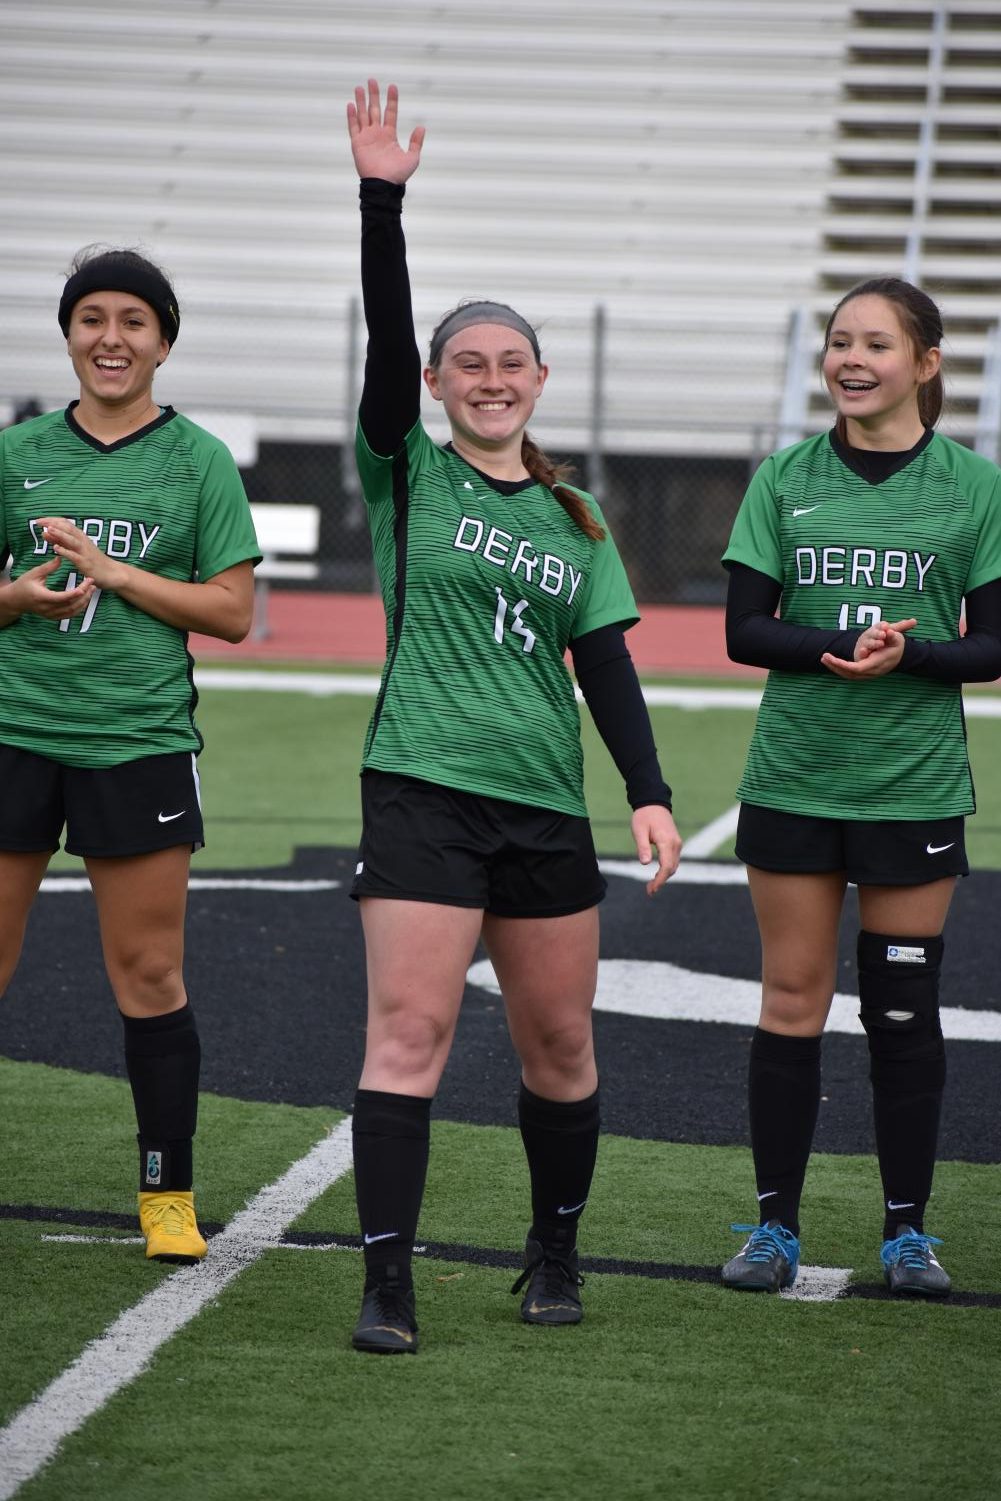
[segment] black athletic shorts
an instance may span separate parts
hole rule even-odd
[[[858,885],[911,886],[969,873],[962,816],[926,821],[896,820],[843,820],[795,814],[745,803],[740,808],[736,841],[736,856],[747,865],[779,873],[818,873],[844,871],[849,882]]]
[[[65,824],[67,852],[80,856],[117,857],[136,855],[186,843],[198,850],[204,843],[199,782],[194,755],[184,752],[142,758],[107,768],[88,769],[69,766],[25,750],[0,744],[0,850],[8,852],[56,851]]]
[[[599,872],[588,819],[457,790],[398,774],[367,770],[361,778],[363,830],[351,896],[393,898],[475,908],[506,917],[556,917],[587,909],[602,901],[607,885]]]

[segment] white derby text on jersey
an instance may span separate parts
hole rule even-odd
[[[138,543],[137,560],[143,559],[161,529],[159,523],[148,529],[144,523],[125,519],[86,518],[81,522],[67,517],[109,557],[120,559],[129,559]],[[28,524],[34,544],[33,551],[35,555],[45,555],[51,548],[33,519]]]
[[[546,552],[539,554],[527,539],[518,538],[496,526],[488,526],[480,519],[464,515],[460,519],[452,547],[466,552],[479,554],[487,562],[510,573],[514,579],[523,577],[526,585],[534,586],[555,598],[561,598],[570,607],[584,575],[559,556]]]
[[[924,580],[936,560],[936,553],[923,554],[919,551],[839,546],[800,546],[796,548],[797,584],[801,586],[866,587],[873,589],[903,589],[913,586],[919,592],[923,591]]]

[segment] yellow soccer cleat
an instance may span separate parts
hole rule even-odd
[[[186,1263],[200,1261],[206,1255],[207,1245],[198,1228],[191,1191],[140,1192],[138,1196],[140,1227],[146,1241],[146,1258],[165,1262]]]

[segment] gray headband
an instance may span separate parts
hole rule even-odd
[[[432,367],[437,364],[445,343],[456,333],[467,327],[478,324],[500,324],[521,333],[530,343],[537,361],[541,362],[541,353],[536,333],[530,324],[512,308],[504,304],[490,301],[479,301],[464,304],[445,317],[432,335],[429,353],[429,363]]]

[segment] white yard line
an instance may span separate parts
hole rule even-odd
[[[751,1029],[757,1024],[760,1008],[760,982],[695,971],[664,962],[603,958],[599,964],[595,1009],[603,1012],[654,1019],[737,1025]],[[1001,1012],[944,1006],[940,1012],[943,1032],[947,1039],[1001,1042]],[[858,1018],[859,997],[848,994],[835,994],[826,1031],[865,1036]],[[472,964],[466,977],[469,984],[499,995],[500,989],[491,963],[485,960]]]
[[[341,695],[358,696],[374,696],[378,691],[380,680],[379,675],[330,672],[292,672],[196,667],[195,680],[199,687],[268,692],[296,692],[322,697]],[[643,696],[648,705],[684,708],[688,710],[727,709],[757,710],[763,690],[759,687],[739,686],[713,688],[647,685],[643,687]],[[972,692],[964,697],[966,717],[1001,718],[1001,697]]]
[[[834,1301],[846,1292],[852,1275],[852,1269],[801,1265],[793,1288],[781,1290],[781,1297],[792,1300],[826,1302]],[[137,1243],[133,1237],[114,1237],[68,1233],[64,1234],[44,1234],[39,1238],[46,1243],[65,1243],[95,1245],[133,1245]],[[361,1248],[333,1241],[308,1244],[287,1243],[281,1246],[281,1250],[317,1252],[347,1252],[359,1254]],[[426,1248],[415,1245],[415,1253],[420,1253]]]
[[[289,1225],[318,1197],[351,1168],[351,1117],[346,1118],[274,1183],[262,1189],[212,1242],[205,1262],[177,1270],[131,1308],[122,1313],[105,1332],[85,1347],[79,1357],[0,1431],[0,1501],[7,1501],[55,1455],[61,1443],[146,1369],[158,1349],[187,1324],[233,1280],[267,1250],[277,1246]]]
[[[707,862],[686,863],[687,845],[679,868],[671,878],[670,885],[694,884],[705,885],[747,885],[746,868],[741,864],[730,862],[711,863]],[[642,882],[649,881],[656,868],[655,862],[645,866],[636,860],[603,858],[599,860],[599,867],[603,873],[622,876]]]
[[[852,1273],[850,1269],[832,1268],[800,1265],[796,1280],[791,1288],[780,1290],[780,1297],[791,1300],[830,1302],[843,1295],[847,1289]]]
[[[703,859],[709,856],[722,844],[731,838],[736,831],[740,807],[739,803],[728,809],[685,841],[683,852],[683,859]]]
[[[294,880],[290,879],[203,877],[189,877],[188,890],[248,890],[297,893],[333,890],[339,888],[342,884],[339,880],[315,879]],[[71,893],[90,890],[90,882],[86,876],[47,876],[42,881],[40,891],[48,893]]]

